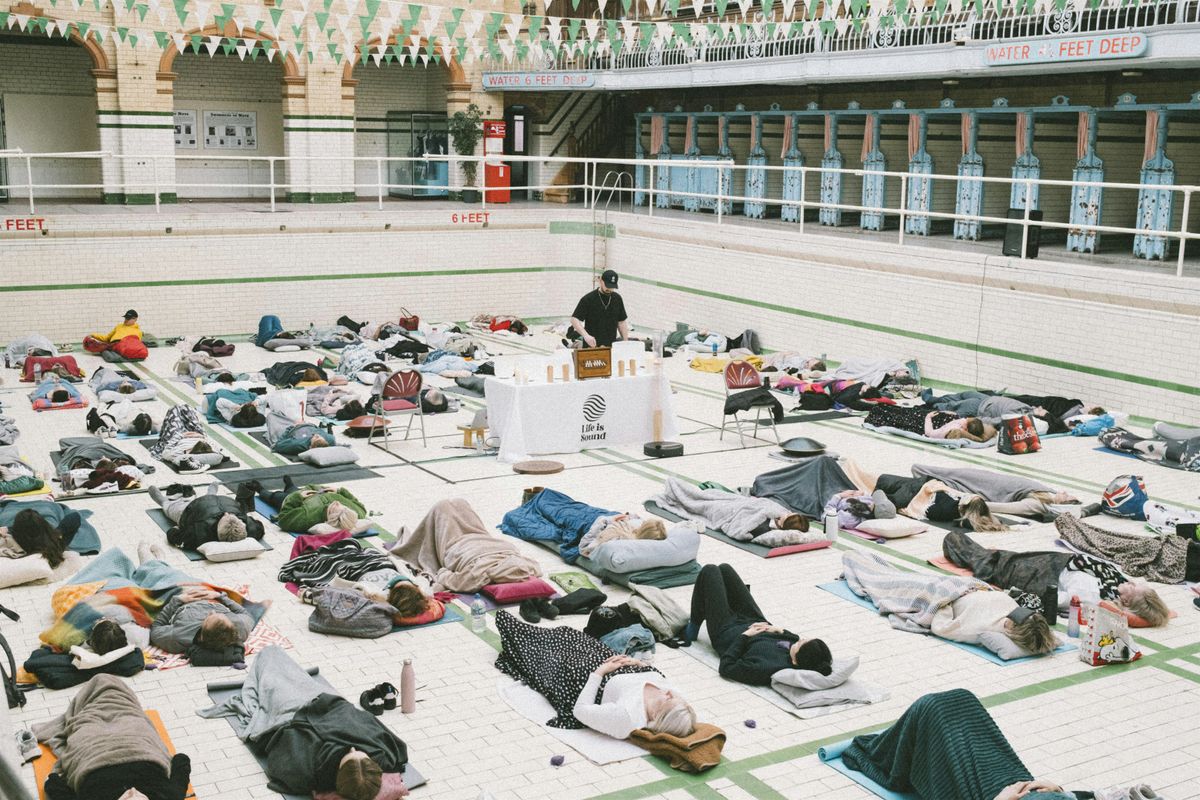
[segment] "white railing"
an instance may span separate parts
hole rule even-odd
[[[759,203],[769,207],[787,207],[797,210],[796,230],[803,233],[811,224],[804,212],[822,209],[876,213],[899,219],[898,243],[927,237],[905,232],[908,217],[1022,226],[1022,253],[1026,253],[1031,227],[1086,233],[1160,236],[1176,242],[1176,276],[1182,276],[1188,241],[1200,239],[1200,232],[1188,229],[1193,194],[1200,193],[1200,185],[1175,185],[965,176],[809,166],[747,165],[728,160],[674,159],[607,159],[504,155],[503,163],[522,161],[546,166],[541,173],[553,177],[568,163],[583,173],[578,184],[543,183],[517,187],[512,191],[578,190],[586,207],[594,210],[600,192],[631,195],[634,214],[640,209],[636,199],[644,196],[647,215],[654,216],[660,196],[715,201],[714,214],[695,213],[691,218],[721,224],[726,220],[725,203]],[[109,193],[153,195],[155,210],[160,213],[164,196],[190,189],[261,193],[273,212],[286,193],[354,193],[357,198],[372,197],[381,211],[391,190],[440,188],[455,193],[468,188],[450,183],[438,186],[390,182],[388,167],[394,163],[442,161],[452,166],[474,161],[481,184],[486,163],[495,161],[483,156],[376,157],[200,156],[133,156],[104,153],[32,153],[0,150],[0,157],[10,162],[9,183],[0,185],[12,198],[25,197],[30,214],[35,214],[37,192],[99,190]],[[1169,191],[1180,203],[1180,225],[1170,230],[1146,230],[1128,226],[1074,223],[1067,219],[1032,220],[1029,212],[1035,188],[1068,190],[1077,186],[1097,186],[1106,191]],[[1022,187],[1026,209],[1022,219],[907,208],[908,182],[914,179],[942,185],[941,197],[956,197],[959,181],[1002,185],[1006,196],[1015,183]],[[736,186],[748,168],[782,176],[792,172],[798,182],[798,198],[749,197],[723,187],[719,179],[716,193],[693,192],[677,188],[659,189],[656,178],[665,169],[732,170]],[[149,178],[121,183],[40,183],[33,180],[34,161],[62,159],[140,163]],[[805,197],[813,186],[819,187],[821,176],[834,173],[861,178],[867,176],[900,180],[898,205],[865,206],[850,202],[833,203]],[[245,162],[248,176],[244,181],[180,182],[159,178],[170,173],[163,165],[193,162]],[[374,164],[375,181],[361,182],[352,177],[328,181],[289,182],[288,175],[301,167],[328,172],[331,164],[353,177],[357,164]],[[614,169],[645,170],[645,186],[602,186],[602,175]],[[480,209],[489,209],[489,193],[505,191],[507,187],[478,187]],[[12,161],[24,164],[25,183],[12,182]],[[239,193],[212,199],[256,199]],[[255,166],[266,180],[254,180]]]
[[[891,51],[900,48],[996,41],[1050,35],[1073,35],[1200,23],[1200,3],[1195,0],[1152,0],[1140,3],[1107,3],[1102,7],[1077,10],[1070,2],[1062,12],[1024,13],[1008,2],[997,13],[996,4],[989,0],[982,11],[948,9],[938,17],[931,9],[913,11],[906,24],[903,13],[885,19],[866,15],[855,18],[817,18],[804,23],[812,26],[803,35],[769,36],[764,22],[756,22],[740,33],[717,39],[707,37],[704,30],[689,43],[678,38],[641,41],[639,28],[633,37],[622,41],[618,55],[605,40],[588,55],[566,54],[565,49],[552,56],[548,50],[531,52],[526,58],[509,61],[496,71],[571,71],[656,69],[665,67],[792,58],[809,54],[870,50]],[[778,29],[789,30],[791,23],[781,22]]]

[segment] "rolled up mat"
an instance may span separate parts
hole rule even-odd
[[[852,744],[852,739],[848,739],[841,742],[823,747],[818,749],[818,756],[821,761],[847,777],[866,790],[885,800],[922,800],[916,793],[905,793],[889,790],[869,778],[860,772],[849,769],[842,760],[842,753]]]

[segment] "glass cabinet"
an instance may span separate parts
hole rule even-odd
[[[387,155],[392,158],[405,157],[422,159],[423,157],[449,154],[448,120],[445,114],[414,112],[387,112]],[[400,197],[444,197],[448,195],[449,162],[430,160],[389,162],[390,182],[394,185],[389,191],[390,195]]]

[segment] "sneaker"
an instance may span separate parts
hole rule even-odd
[[[528,599],[521,602],[519,606],[519,615],[527,622],[531,624],[536,624],[540,622],[542,618],[536,602],[532,599]]]
[[[15,732],[15,737],[18,750],[21,760],[21,765],[41,757],[42,753],[36,738],[29,729],[22,729]]]
[[[209,465],[200,463],[193,458],[189,456],[181,459],[177,466],[179,474],[194,474],[203,472],[209,469]]]
[[[247,508],[253,508],[255,496],[262,490],[260,482],[256,480],[249,480],[239,484],[235,493],[236,499],[240,506]]]

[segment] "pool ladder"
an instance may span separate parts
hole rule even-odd
[[[608,267],[607,246],[609,226],[608,219],[611,204],[615,198],[617,202],[616,211],[623,211],[626,196],[620,191],[623,181],[628,180],[630,193],[635,188],[631,174],[626,171],[609,170],[605,175],[597,191],[593,194],[592,203],[593,216],[592,221],[592,267],[594,281]],[[603,195],[603,207],[598,203]],[[632,210],[632,200],[629,206]]]

